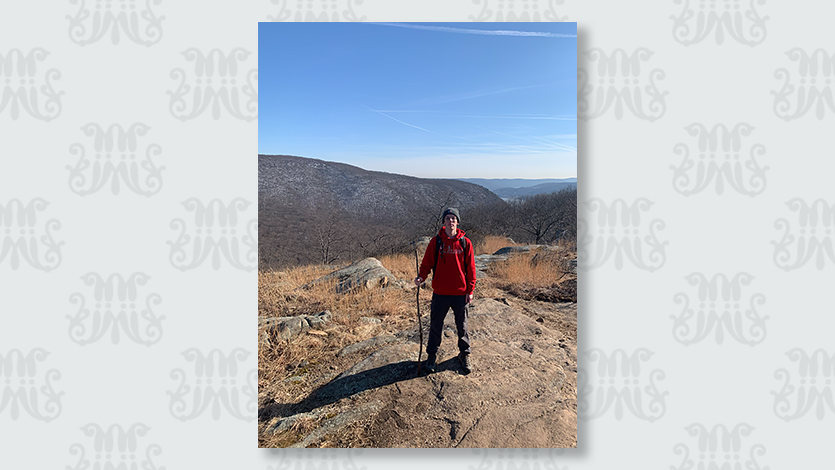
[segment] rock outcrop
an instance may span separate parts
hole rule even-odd
[[[524,253],[528,253],[543,249],[547,249],[549,247],[546,245],[525,245],[521,246],[512,246],[504,247],[500,249],[492,254],[496,256],[502,255]]]
[[[319,283],[332,281],[336,281],[336,291],[339,293],[344,293],[351,290],[362,288],[385,287],[390,283],[396,280],[395,276],[387,269],[375,258],[369,257],[317,279],[302,287],[305,288]]]
[[[385,335],[341,349],[330,366],[340,369],[327,377],[311,378],[312,391],[298,402],[282,403],[278,393],[272,405],[262,405],[259,414],[264,432],[283,433],[297,420],[304,418],[316,423],[314,429],[299,437],[294,446],[350,446],[358,436],[371,447],[576,447],[576,304],[565,306],[544,306],[542,310],[531,310],[532,302],[517,305],[505,299],[477,299],[470,307],[469,325],[474,371],[465,376],[456,355],[457,351],[455,336],[443,339],[438,358],[438,370],[435,374],[416,376],[419,333],[416,326],[393,335]],[[446,316],[445,329],[455,330],[452,313]],[[420,321],[426,339],[429,325],[428,314]]]
[[[321,328],[330,321],[332,316],[327,310],[314,315],[306,315],[290,317],[275,317],[269,318],[263,317],[259,317],[259,340],[263,343],[268,343],[273,338],[275,338],[286,341],[313,328]]]

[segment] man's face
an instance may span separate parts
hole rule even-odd
[[[444,219],[444,226],[448,229],[452,231],[457,230],[458,222],[457,218],[453,215],[451,214],[447,214]]]

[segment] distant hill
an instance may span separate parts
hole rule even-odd
[[[498,202],[500,198],[476,184],[453,179],[428,179],[368,170],[346,164],[301,157],[281,155],[259,155],[259,200],[268,200],[272,203],[301,208],[324,207],[335,207],[352,213],[375,216],[388,220],[399,214],[405,215],[428,204],[444,202],[446,198],[452,196],[449,205],[464,209],[471,207]]]
[[[440,215],[445,207],[458,207],[462,214],[462,227],[466,232],[468,209],[505,204],[500,197],[480,185],[453,179],[428,179],[368,170],[345,164],[295,156],[279,155],[259,155],[258,176],[259,200],[258,216],[259,246],[259,265],[263,268],[320,262],[325,263],[338,262],[403,250],[410,241],[422,236],[431,236],[438,230]]]
[[[493,192],[500,197],[504,199],[517,198],[522,196],[526,196],[545,193],[557,192],[566,189],[576,188],[577,182],[558,182],[556,183],[545,183],[527,187],[511,187],[499,188],[492,191]]]
[[[459,180],[480,185],[492,191],[505,188],[517,188],[530,187],[550,183],[577,183],[577,178],[575,177],[558,179],[554,178],[541,179],[497,178],[492,179],[478,178],[463,178]]]

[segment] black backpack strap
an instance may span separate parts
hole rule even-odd
[[[468,272],[468,262],[469,258],[467,255],[467,243],[468,241],[466,237],[459,238],[459,242],[462,248],[464,256],[464,259],[465,279]]]
[[[459,243],[462,248],[464,256],[465,279],[468,271],[468,262],[469,258],[467,255],[467,248],[468,240],[465,236],[459,239]],[[436,238],[435,258],[432,270],[433,274],[435,273],[438,261],[440,250],[443,243],[440,235],[437,235]]]
[[[436,270],[440,249],[443,243],[440,234],[435,237],[436,244],[435,251],[435,255],[434,262],[432,270],[433,274],[433,276]]]

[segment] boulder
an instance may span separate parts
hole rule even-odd
[[[411,280],[399,279],[395,279],[397,280],[389,281],[384,288],[389,289],[400,289],[410,291],[408,290],[412,290],[416,287]]]
[[[417,247],[418,252],[421,259],[423,255],[431,240],[431,237],[421,237],[414,242]]]
[[[306,315],[290,317],[259,317],[259,321],[260,341],[268,343],[271,337],[276,337],[282,340],[286,341],[313,328],[317,328],[321,329],[325,324],[331,320],[332,314],[327,310],[314,315]]]
[[[354,263],[344,268],[335,271],[327,275],[315,280],[304,286],[305,288],[318,283],[332,281],[336,280],[336,291],[339,293],[344,293],[354,289],[379,287],[383,287],[387,286],[389,282],[393,282],[395,278],[390,271],[385,268],[376,258],[369,257]]]
[[[528,253],[536,251],[548,247],[545,245],[526,245],[522,246],[512,246],[504,247],[500,249],[493,253],[493,255],[502,255],[524,253]]]
[[[270,336],[274,336],[285,341],[310,329],[309,325],[305,319],[301,317],[276,317],[263,320],[259,319],[259,330],[262,330],[262,341],[268,341]]]
[[[508,255],[505,254],[501,255],[495,255],[483,254],[475,257],[475,263],[477,271],[482,271],[486,270],[489,264],[500,261],[505,261],[508,259]]]
[[[311,328],[321,328],[323,325],[331,320],[332,315],[330,311],[326,310],[317,314],[303,317],[307,322]]]

